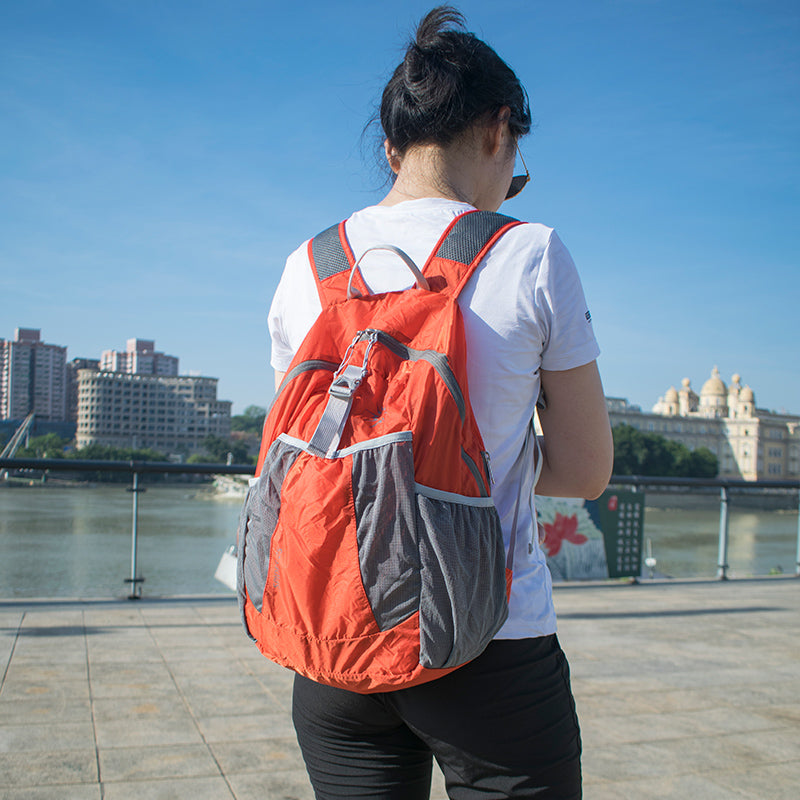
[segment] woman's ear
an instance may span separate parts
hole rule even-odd
[[[496,156],[504,147],[505,143],[505,139],[509,132],[508,124],[510,119],[511,112],[509,106],[502,106],[494,116],[490,118],[485,130],[485,143],[487,148],[492,156]]]
[[[390,167],[395,174],[399,173],[401,162],[396,150],[393,147],[388,139],[385,139],[384,144],[385,156]]]

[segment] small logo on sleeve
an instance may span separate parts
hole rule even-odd
[[[585,313],[586,322],[591,323],[592,317],[591,319],[591,314],[589,310],[588,309]]]

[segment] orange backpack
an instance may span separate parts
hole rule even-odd
[[[416,275],[414,288],[374,295],[367,289],[340,222],[309,242],[309,256],[324,308],[293,359],[266,418],[255,478],[251,483],[239,522],[237,578],[240,608],[245,629],[266,657],[316,681],[362,693],[404,688],[438,678],[478,656],[507,619],[513,546],[507,561],[499,517],[492,500],[489,461],[468,399],[466,341],[457,296],[492,244],[517,221],[497,213],[473,211],[459,215],[444,233],[421,272],[403,252],[388,245]]]

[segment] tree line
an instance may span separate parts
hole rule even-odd
[[[52,433],[30,437],[26,445],[17,450],[15,458],[46,458],[121,461],[169,461],[167,454],[151,448],[136,448],[97,444],[76,448],[71,441]],[[242,415],[236,415],[231,418],[231,431],[250,435],[251,443],[238,438],[226,438],[214,435],[207,436],[201,443],[202,451],[193,454],[187,459],[187,463],[227,463],[229,459],[236,464],[255,464],[256,458],[249,453],[253,449],[251,437],[260,435],[267,410],[259,406],[248,406]]]
[[[642,432],[626,423],[613,428],[614,452],[614,474],[647,476],[713,478],[718,474],[718,458],[707,448],[703,447],[691,450],[681,443],[670,440],[656,433]],[[27,447],[20,448],[16,455],[21,458],[69,458],[93,460],[142,461],[168,461],[167,455],[149,448],[126,448],[94,444],[79,449],[70,447],[70,442],[52,433],[30,439]],[[209,436],[201,442],[203,450],[189,457],[186,463],[227,463],[229,455],[233,464],[252,464],[256,461],[246,440]],[[232,416],[231,431],[240,431],[255,437],[260,435],[266,412],[264,408],[250,405],[242,415]]]
[[[614,452],[614,475],[635,475],[655,477],[673,477],[712,478],[717,476],[719,466],[717,457],[705,446],[692,450],[682,444],[655,433],[644,433],[627,424],[619,424],[613,428]]]

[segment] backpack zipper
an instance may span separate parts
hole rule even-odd
[[[457,406],[462,423],[465,419],[466,413],[466,405],[462,391],[445,355],[435,350],[419,350],[409,347],[390,335],[380,330],[374,330],[369,329],[361,332],[362,338],[374,332],[377,336],[377,340],[401,358],[412,361],[424,360],[431,364],[447,388]]]
[[[475,479],[477,485],[481,496],[484,497],[489,497],[484,481],[484,477],[474,459],[462,448],[461,452],[463,461],[464,461]]]

